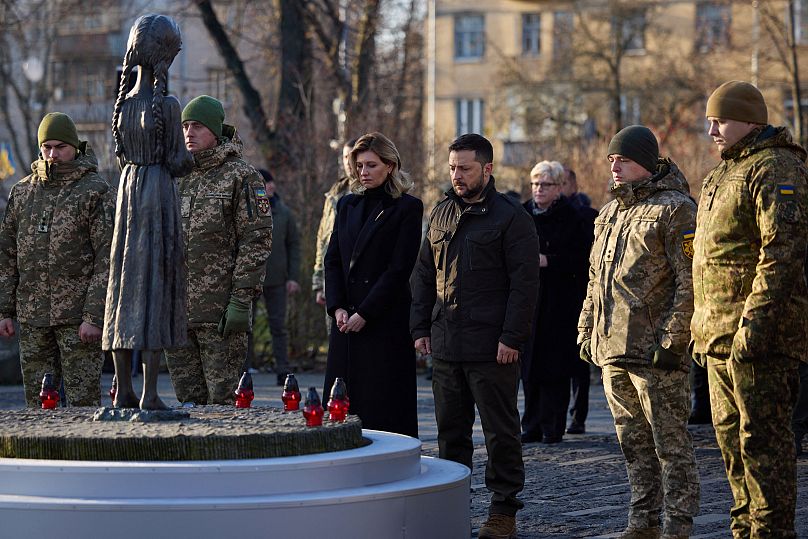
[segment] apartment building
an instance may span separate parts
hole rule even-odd
[[[797,58],[808,43],[808,0],[754,2],[722,0],[593,1],[503,0],[480,0],[473,4],[460,0],[430,0],[427,24],[428,62],[426,133],[431,165],[440,171],[447,143],[463,132],[479,132],[494,142],[500,179],[516,184],[524,179],[525,170],[548,150],[562,144],[577,145],[611,136],[621,126],[643,122],[660,131],[689,129],[700,136],[704,103],[711,90],[726,79],[752,80],[762,89],[770,106],[772,123],[785,123],[793,119],[793,83],[789,70],[789,2],[792,6]]]
[[[36,155],[35,139],[37,124],[46,111],[60,111],[69,114],[74,120],[81,136],[90,142],[98,158],[100,171],[113,181],[117,181],[118,171],[114,158],[114,143],[111,131],[111,117],[118,90],[120,71],[130,28],[136,18],[144,13],[157,12],[173,16],[183,31],[183,48],[169,71],[168,92],[177,96],[182,104],[201,94],[213,95],[224,102],[229,122],[243,126],[248,125],[240,108],[239,95],[222,59],[196,11],[183,4],[166,0],[100,0],[90,9],[77,9],[73,0],[59,0],[44,7],[28,0],[19,0],[14,7],[24,13],[30,9],[49,24],[45,32],[30,31],[27,25],[19,25],[16,33],[13,25],[4,25],[10,16],[4,3],[0,8],[0,30],[6,34],[0,37],[9,47],[3,51],[4,71],[0,72],[0,103],[4,108],[0,125],[0,178],[9,177],[0,187],[0,200],[15,181],[30,172],[29,165]],[[226,22],[243,15],[240,11],[247,4],[234,2],[223,6],[218,14]],[[262,59],[245,47],[245,56],[260,64]]]

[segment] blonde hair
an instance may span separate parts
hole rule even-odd
[[[550,176],[554,182],[561,184],[565,182],[564,173],[564,169],[561,163],[557,161],[545,161],[547,160],[537,163],[530,172],[530,177],[546,175]]]
[[[372,132],[364,135],[357,140],[351,151],[349,160],[352,173],[349,184],[351,191],[358,194],[363,194],[366,189],[359,180],[356,164],[356,158],[358,154],[367,151],[373,151],[385,165],[392,165],[392,169],[388,175],[385,185],[385,189],[393,198],[397,198],[406,193],[412,188],[414,184],[409,175],[401,170],[401,161],[399,153],[393,142],[380,132]]]

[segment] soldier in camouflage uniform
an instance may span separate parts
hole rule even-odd
[[[808,336],[808,293],[803,272],[806,251],[808,196],[806,150],[793,143],[786,128],[769,126],[767,108],[761,92],[748,82],[730,81],[718,87],[707,102],[706,115],[710,125],[709,132],[721,153],[721,163],[704,179],[694,244],[694,314],[691,325],[694,357],[708,369],[713,424],[735,502],[730,512],[733,537],[795,537],[796,476],[794,439],[789,425],[797,389],[799,360],[805,360],[805,343]]]
[[[32,173],[13,186],[0,232],[0,336],[10,337],[15,334],[13,317],[20,322],[20,355],[27,407],[38,407],[41,381],[46,371],[62,376],[68,403],[74,406],[98,406],[100,402],[100,379],[103,360],[100,343],[109,266],[109,256],[115,198],[115,192],[108,182],[97,174],[97,161],[88,144],[79,140],[72,120],[63,113],[50,113],[43,118],[38,130],[41,158],[32,164]]]
[[[691,437],[687,430],[690,402],[688,375],[690,359],[685,353],[690,338],[689,327],[692,309],[691,259],[696,210],[684,175],[670,159],[659,159],[656,137],[644,126],[630,126],[617,133],[607,148],[613,180],[610,189],[615,199],[603,207],[595,221],[595,240],[591,251],[588,290],[578,324],[581,358],[602,367],[604,390],[614,419],[617,436],[625,458],[631,492],[628,525],[621,538],[688,538],[699,506],[699,483]],[[661,536],[659,526],[660,511],[664,509]]]
[[[325,306],[326,301],[324,287],[325,283],[324,276],[324,258],[334,226],[337,212],[337,204],[341,197],[349,193],[349,182],[351,174],[349,156],[357,140],[355,137],[344,145],[342,151],[342,162],[344,175],[337,180],[325,194],[325,199],[322,216],[319,224],[316,242],[316,252],[312,278],[312,290],[315,294],[315,300],[318,305]],[[326,313],[326,329],[330,332],[330,318]]]
[[[188,346],[167,351],[167,363],[178,400],[182,403],[207,404],[232,403],[247,350],[247,334],[251,328],[251,304],[261,291],[272,238],[272,215],[262,176],[242,159],[242,144],[233,127],[223,123],[224,111],[220,102],[209,96],[201,96],[191,101],[183,110],[182,121],[186,146],[194,155],[195,165],[192,173],[180,179],[179,186],[188,271]]]

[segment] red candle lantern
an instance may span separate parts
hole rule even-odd
[[[324,412],[319,396],[315,387],[310,387],[307,394],[306,400],[304,405],[303,414],[306,419],[306,423],[308,427],[321,426]]]
[[[301,395],[298,383],[294,375],[295,374],[288,374],[285,381],[281,398],[284,404],[284,410],[289,411],[298,410],[301,399]]]
[[[345,421],[349,408],[349,401],[346,384],[342,378],[337,377],[332,387],[330,397],[328,404],[329,418],[332,421]]]
[[[252,378],[249,372],[245,371],[240,379],[239,384],[235,392],[236,397],[235,406],[237,408],[251,408],[251,403],[254,398],[253,383]]]
[[[40,395],[41,405],[41,409],[54,409],[57,407],[59,400],[59,394],[55,386],[52,373],[46,373],[43,378]]]
[[[114,375],[112,381],[109,391],[109,395],[113,403],[114,403],[115,398],[117,393],[117,377],[118,376]]]

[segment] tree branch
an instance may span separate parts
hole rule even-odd
[[[263,107],[261,97],[249,79],[244,64],[216,15],[210,0],[197,0],[197,6],[200,12],[202,21],[220,53],[228,69],[235,79],[238,88],[244,100],[242,108],[246,116],[250,121],[256,136],[256,140],[266,158],[271,161],[276,151],[274,142],[276,133],[270,129],[268,119]]]

